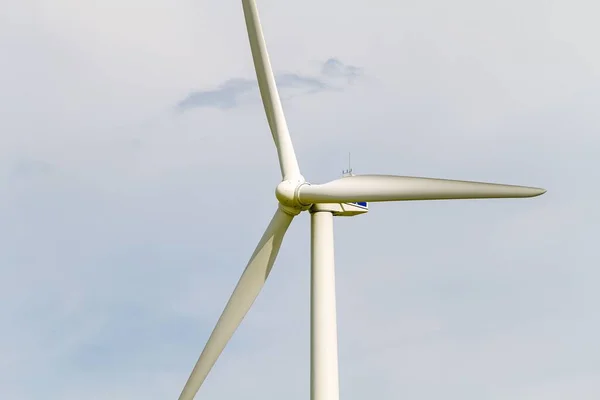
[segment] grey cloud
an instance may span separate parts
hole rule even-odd
[[[339,60],[335,58],[329,58],[323,65],[321,69],[321,73],[322,75],[334,78],[343,78],[347,79],[348,83],[351,83],[363,74],[363,69],[350,65],[345,65]]]
[[[247,93],[256,88],[256,82],[246,79],[231,79],[220,85],[216,90],[194,91],[188,95],[185,99],[178,104],[178,109],[183,110],[198,107],[214,107],[224,109],[232,108],[238,104],[238,99],[242,94]]]
[[[318,78],[296,74],[282,74],[277,79],[277,84],[283,88],[304,88],[319,91],[323,90],[327,90],[330,86],[322,80]]]
[[[12,170],[12,176],[16,178],[28,178],[46,175],[50,173],[54,170],[54,165],[44,161],[28,159],[21,159],[14,163]]]
[[[349,84],[362,74],[362,69],[351,65],[346,65],[337,59],[331,58],[322,63],[319,76],[315,76],[293,73],[283,73],[276,76],[277,85],[283,97],[318,93],[329,90],[339,90],[343,88],[339,84],[333,85],[331,81],[337,78],[344,78],[345,84]],[[244,94],[257,93],[258,89],[256,80],[240,78],[234,78],[226,81],[213,90],[197,90],[190,93],[185,99],[178,103],[177,109],[183,111],[193,108],[213,108],[228,109],[244,104]],[[295,91],[300,90],[300,95]]]

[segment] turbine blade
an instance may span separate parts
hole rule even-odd
[[[509,198],[532,197],[540,195],[546,192],[544,189],[510,185],[441,179],[384,175],[361,175],[345,177],[320,185],[302,185],[299,190],[298,197],[300,202],[307,205],[317,203],[376,202],[418,200],[468,199],[487,198]]]
[[[292,179],[300,177],[300,171],[290,136],[269,58],[259,18],[255,0],[242,0],[243,8],[248,34],[254,64],[260,91],[269,126],[277,149],[282,176],[284,180]]]
[[[278,208],[270,223],[258,244],[251,258],[205,346],[178,400],[192,400],[235,331],[238,327],[263,287],[274,263],[284,236],[291,222],[294,217]]]

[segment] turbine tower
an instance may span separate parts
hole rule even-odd
[[[295,216],[304,211],[310,211],[311,218],[311,400],[339,400],[334,256],[333,216],[352,216],[368,212],[368,202],[424,200],[533,197],[545,193],[545,189],[510,185],[427,178],[384,175],[354,175],[350,173],[339,179],[323,184],[310,184],[301,174],[289,133],[268,55],[259,19],[255,0],[242,0],[243,8],[255,70],[267,119],[277,151],[282,178],[275,191],[276,197],[279,203],[272,219],[261,238],[182,391],[179,400],[192,400],[196,394],[226,345],[259,294],[273,266],[285,234]]]

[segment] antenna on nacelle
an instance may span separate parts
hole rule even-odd
[[[353,176],[351,164],[351,154],[349,151],[348,156],[348,168],[347,170],[343,170],[343,176],[345,177],[349,176]]]

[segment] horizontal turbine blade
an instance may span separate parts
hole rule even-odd
[[[545,189],[510,185],[428,178],[381,175],[360,175],[341,178],[321,185],[302,185],[298,192],[299,201],[306,205],[317,203],[377,202],[394,201],[424,200],[460,199],[533,197],[545,193]]]
[[[274,263],[284,236],[293,218],[282,210],[278,209],[262,237],[228,302],[200,356],[178,400],[192,400],[231,337],[240,324],[264,285]]]
[[[276,85],[267,50],[259,18],[255,0],[242,0],[249,40],[260,91],[269,126],[277,149],[282,176],[285,181],[300,177],[300,171],[291,139],[289,133],[281,102]]]

